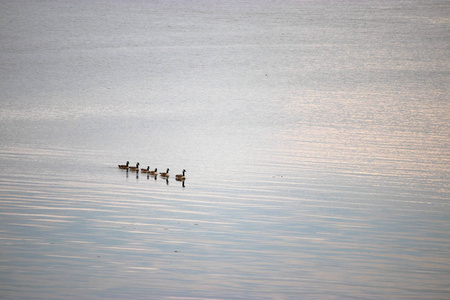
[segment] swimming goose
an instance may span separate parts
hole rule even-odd
[[[169,169],[168,167],[166,172],[161,172],[160,175],[162,177],[169,177]]]
[[[138,171],[139,169],[139,163],[138,161],[135,167],[129,167],[129,170],[132,171]]]
[[[149,173],[150,171],[149,172],[149,167],[148,165],[146,169],[141,169],[141,173]]]
[[[129,161],[127,161],[125,165],[119,165],[117,166],[121,169],[128,169],[129,165]]]
[[[185,178],[185,174],[186,170],[184,169],[183,168],[182,174],[178,174],[174,177],[176,177],[176,180],[184,180]]]
[[[151,171],[147,172],[151,175],[157,175],[158,173],[157,174],[157,169],[156,167],[154,171]]]

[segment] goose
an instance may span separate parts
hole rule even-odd
[[[135,167],[129,167],[129,170],[132,171],[138,171],[139,169],[139,163],[138,161]]]
[[[157,175],[158,173],[157,174],[157,169],[156,167],[154,171],[151,171],[147,172],[151,175]]]
[[[125,165],[119,165],[117,166],[121,169],[128,169],[129,165],[129,161],[127,161]]]
[[[185,174],[186,170],[184,169],[183,168],[182,174],[178,174],[174,177],[176,177],[176,180],[185,180],[186,176],[185,178]]]
[[[161,172],[160,175],[162,177],[169,177],[169,169],[168,167],[166,172]]]
[[[148,165],[146,169],[141,169],[141,173],[149,173],[150,171],[149,172],[149,167]]]

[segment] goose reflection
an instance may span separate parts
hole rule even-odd
[[[175,180],[179,182],[181,182],[181,185],[184,189],[185,185],[185,179],[187,179],[183,176],[184,177],[178,176],[180,177],[176,177]]]
[[[152,175],[148,173],[147,174],[147,179],[154,178],[154,180],[157,180],[157,174],[153,175]]]

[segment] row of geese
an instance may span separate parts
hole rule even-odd
[[[126,164],[122,165],[118,165],[119,169],[124,169],[132,171],[139,172],[139,167],[140,163],[138,162],[137,161],[136,166],[129,166],[129,161],[127,161]],[[158,175],[158,172],[156,167],[155,170],[150,170],[149,166],[148,165],[146,169],[142,168],[140,169],[142,173],[146,173],[150,175]],[[185,174],[186,170],[184,169],[183,168],[182,174],[179,174],[175,175],[175,179],[178,180],[184,180],[186,179]],[[169,168],[167,168],[166,172],[160,172],[159,175],[164,178],[168,178],[169,176]]]

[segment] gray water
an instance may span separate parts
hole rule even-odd
[[[449,1],[397,1],[205,1],[18,1],[0,2],[0,143],[0,299],[448,299],[450,295],[449,87]],[[116,168],[127,161],[172,172],[168,181]],[[173,179],[184,169],[188,172],[184,183]]]

